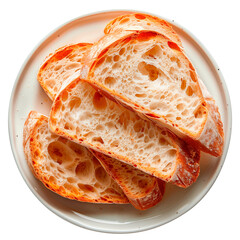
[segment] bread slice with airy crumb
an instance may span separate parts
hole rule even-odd
[[[82,58],[85,52],[91,47],[92,43],[79,43],[77,44],[65,46],[56,50],[56,51],[48,56],[40,68],[37,78],[40,84],[46,93],[47,93],[52,101],[61,88],[63,83],[72,75],[79,70],[82,66]]]
[[[118,185],[107,173],[96,158],[85,148],[77,144],[50,132],[48,126],[48,119],[47,117],[36,112],[32,111],[29,114],[24,126],[23,135],[23,143],[24,151],[28,164],[36,177],[49,189],[58,194],[64,197],[85,202],[102,203],[128,203],[128,199]]]
[[[114,159],[108,156],[94,150],[90,150],[93,154],[100,162],[104,168],[108,173],[119,185],[122,189],[132,205],[136,208],[140,210],[145,210],[156,205],[157,203],[161,201],[165,191],[165,182],[141,171],[135,168],[130,165]]]
[[[77,78],[59,93],[54,102],[51,110],[49,124],[51,131],[83,145],[96,151],[101,152],[109,156],[131,165],[143,171],[159,178],[167,182],[171,182],[182,187],[187,187],[197,180],[199,173],[199,161],[200,155],[199,151],[186,144],[169,132],[156,126],[152,122],[142,119],[136,114],[104,96],[85,81]]]
[[[224,138],[220,117],[216,123],[214,115],[220,115],[217,106],[214,108],[209,107],[200,89],[198,76],[192,64],[178,45],[159,33],[147,31],[122,31],[106,35],[92,46],[90,50],[85,54],[84,63],[81,73],[81,78],[86,80],[106,94],[111,96],[118,102],[137,112],[141,116],[152,120],[161,127],[166,127],[187,142],[202,150],[215,156],[220,156],[222,153]]]
[[[42,181],[47,187],[61,195],[70,198],[82,201],[93,202],[126,203],[127,201],[117,185],[109,178],[108,173],[121,188],[134,207],[141,210],[145,210],[155,205],[161,201],[165,190],[165,182],[161,181],[156,178],[136,169],[131,166],[106,156],[93,150],[89,151],[85,148],[75,143],[51,133],[48,129],[48,118],[36,112],[31,111],[27,119],[24,128],[24,135],[23,142],[25,154],[29,165],[36,177]],[[37,144],[39,152],[42,156],[35,157],[33,150]],[[96,160],[95,156],[106,171],[106,173]]]
[[[182,43],[181,40],[176,32],[175,32],[170,23],[162,19],[155,16],[150,15],[143,13],[133,13],[131,14],[127,14],[119,16],[114,19],[107,24],[104,30],[104,33],[107,34],[119,31],[126,30],[145,30],[154,31],[159,33],[167,37],[172,41],[176,43],[179,47],[182,47]]]

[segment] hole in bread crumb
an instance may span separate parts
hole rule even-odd
[[[144,15],[138,14],[133,15],[136,16],[134,17],[141,20],[146,18]]]
[[[182,111],[184,109],[184,105],[185,104],[181,103],[176,106],[179,111]]]
[[[106,85],[112,86],[113,85],[116,83],[116,79],[113,77],[106,77],[104,81]]]
[[[62,65],[58,65],[54,67],[54,71],[57,71],[61,69],[62,67]]]
[[[171,62],[176,62],[177,60],[178,59],[174,56],[172,57],[170,57]]]
[[[181,120],[181,117],[176,117],[176,120]]]
[[[147,143],[148,143],[150,139],[148,138],[150,137],[146,136],[144,138],[144,142]]]
[[[123,55],[125,51],[125,48],[121,48],[119,52],[119,55]]]
[[[75,190],[72,190],[75,188],[70,184],[66,182],[63,186],[64,186],[64,188],[71,192]]]
[[[88,161],[83,161],[85,162],[80,162],[75,169],[76,176],[81,179],[86,178],[88,178],[90,176],[93,169],[92,164]]]
[[[175,156],[177,151],[174,149],[170,149],[172,150],[169,150],[165,153],[171,157],[174,157]]]
[[[107,185],[110,181],[110,179],[108,175],[104,169],[104,168],[100,166],[101,167],[99,167],[95,170],[95,174],[97,181],[101,183],[102,184]]]
[[[171,49],[175,50],[180,51],[180,50],[179,46],[175,43],[174,42],[168,41],[168,45]]]
[[[80,189],[81,190],[84,192],[90,193],[89,192],[95,193],[93,192],[95,192],[95,188],[93,186],[86,184],[80,184],[79,182],[78,186]]]
[[[96,126],[96,130],[99,131],[100,131],[104,130],[104,126],[100,124]]]
[[[81,154],[82,156],[84,152],[84,148],[80,145],[74,142],[69,141],[68,146],[69,144],[69,146],[76,154],[81,156]]]
[[[54,176],[50,176],[49,178],[49,182],[53,184],[56,184],[56,178]]]
[[[118,147],[119,145],[119,141],[118,140],[114,140],[110,145],[112,147]]]
[[[101,75],[104,75],[108,70],[107,66],[106,68],[103,69],[101,73]]]
[[[143,132],[144,130],[144,125],[143,121],[138,121],[140,122],[136,122],[134,125],[134,131],[137,132],[141,132],[139,131]]]
[[[76,179],[72,177],[68,177],[67,180],[69,183],[75,183],[76,181]]]
[[[189,112],[186,108],[181,114],[181,115],[186,116]]]
[[[68,154],[67,153],[66,147],[63,143],[56,141],[55,142],[51,142],[48,146],[48,152],[50,156],[53,160],[59,164],[62,164],[64,160],[64,162],[71,161],[71,156]]]
[[[193,94],[193,90],[189,85],[186,91],[186,93],[188,96],[192,96]]]
[[[165,115],[167,118],[173,118],[174,116],[175,115],[170,113]]]
[[[141,93],[143,94],[135,94],[135,96],[139,98],[143,98],[147,96],[145,93]]]
[[[119,61],[120,58],[119,55],[115,55],[113,59],[115,62]]]
[[[63,171],[64,170],[59,167],[57,167],[58,172],[60,172],[62,174],[66,173]]]
[[[96,137],[92,138],[93,143],[94,142],[98,142],[102,144],[104,144],[104,142],[102,138],[100,137]]]
[[[68,92],[67,91],[63,91],[62,94],[62,101],[65,102],[67,100],[68,96]]]
[[[157,68],[153,65],[149,64],[147,64],[144,62],[140,62],[138,65],[138,70],[139,70],[141,74],[146,75],[148,75],[150,80],[153,81],[157,79],[159,74],[159,72]]]
[[[118,121],[119,124],[124,126],[125,130],[129,122],[130,118],[130,113],[127,111],[126,111],[122,113],[119,118]]]
[[[121,67],[121,64],[118,62],[117,62],[112,65],[112,69],[116,69]]]
[[[107,104],[105,97],[100,94],[99,92],[95,92],[93,99],[93,103],[94,107],[98,110],[102,110],[106,108]]]
[[[129,21],[131,19],[127,18],[123,18],[119,23],[119,24],[123,24]]]
[[[73,97],[70,101],[69,104],[70,110],[71,112],[73,108],[79,108],[81,104],[81,99],[77,97]]]
[[[162,49],[157,45],[156,45],[153,47],[145,53],[144,52],[143,58],[152,58],[156,59],[156,58],[161,56],[162,52]]]
[[[150,105],[150,109],[153,110],[158,108],[162,105],[158,102],[152,102]]]
[[[186,87],[186,80],[182,80],[181,87],[181,88],[183,91]]]
[[[160,157],[161,156],[157,155],[153,157],[153,161],[155,164],[159,164],[161,161]]]
[[[56,82],[54,79],[48,79],[50,80],[46,80],[46,85],[50,87],[51,88],[53,88],[55,86]]]
[[[64,129],[69,130],[74,130],[74,125],[70,123],[67,122],[66,124],[65,122]]]
[[[128,61],[132,58],[130,57],[132,56],[128,55],[127,54],[126,61]]]
[[[170,67],[169,74],[172,75],[173,75],[175,70],[174,67]]]
[[[65,69],[68,70],[79,68],[81,67],[81,64],[79,63],[74,62],[72,63],[71,63],[65,66]]]
[[[149,144],[145,146],[145,148],[146,150],[152,148],[154,145],[154,143],[149,143]]]
[[[168,145],[168,143],[165,138],[161,137],[159,138],[159,142],[161,146]]]
[[[109,55],[106,59],[106,63],[112,63],[112,57],[110,56]]]

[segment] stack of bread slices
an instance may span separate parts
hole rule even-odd
[[[111,21],[104,30],[105,35],[95,43],[81,43],[62,47],[48,56],[39,71],[37,78],[40,84],[53,102],[51,110],[48,117],[34,111],[30,112],[25,123],[23,133],[23,143],[25,155],[28,163],[35,176],[48,188],[64,197],[86,202],[123,204],[130,203],[137,209],[144,210],[154,206],[163,198],[166,183],[173,184],[183,188],[189,187],[196,181],[200,171],[200,152],[203,151],[217,157],[222,154],[224,140],[223,127],[217,105],[204,86],[191,62],[185,54],[181,40],[169,23],[156,17],[140,13],[122,15]]]

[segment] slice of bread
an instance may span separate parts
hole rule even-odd
[[[92,154],[97,158],[108,173],[119,185],[122,189],[132,205],[136,208],[140,210],[145,210],[156,205],[160,200],[161,202],[165,189],[165,182],[141,171],[129,165],[98,152],[91,150]]]
[[[29,114],[24,126],[23,135],[23,140],[24,152],[28,163],[35,176],[49,189],[62,196],[68,198],[86,202],[101,203],[128,203],[128,200],[119,186],[107,173],[95,157],[85,148],[77,144],[50,132],[48,126],[48,117],[32,111]]]
[[[70,45],[57,49],[54,53],[49,55],[44,62],[40,68],[37,78],[40,84],[47,94],[52,101],[61,88],[63,83],[73,74],[78,71],[82,66],[82,58],[86,50],[90,48],[92,44],[88,43],[80,43],[78,44]]]
[[[220,117],[216,123],[214,116],[219,114],[216,104],[214,109],[207,104],[200,89],[198,76],[192,64],[178,45],[162,35],[155,32],[145,31],[122,31],[106,35],[91,47],[91,48],[86,54],[84,60],[84,65],[81,72],[81,78],[88,81],[103,92],[109,95],[122,104],[139,113],[141,117],[146,117],[152,120],[161,127],[166,127],[187,142],[194,145],[204,151],[216,156],[221,155],[224,141],[223,131],[218,128],[222,125]]]
[[[169,132],[156,126],[152,122],[142,119],[136,114],[102,95],[87,83],[79,78],[73,81],[64,89],[59,94],[56,98],[53,104],[50,115],[49,127],[54,133],[58,134],[92,149],[129,164],[141,170],[159,178],[167,182],[171,182],[182,187],[188,187],[196,180],[199,174],[199,161],[200,155],[199,151],[186,144]]]
[[[90,202],[126,203],[127,202],[119,188],[113,181],[109,179],[108,173],[122,189],[128,199],[135,208],[142,210],[148,209],[161,201],[165,190],[165,182],[136,169],[128,164],[122,163],[117,160],[92,150],[89,151],[85,148],[75,143],[51,133],[48,129],[47,121],[47,117],[36,112],[31,111],[27,119],[24,128],[24,138],[23,142],[25,154],[29,165],[35,176],[45,184],[51,190],[65,197]],[[42,155],[42,159],[36,158],[31,147],[37,145]],[[106,173],[96,160],[95,156],[104,168]],[[62,185],[64,189],[60,190]]]
[[[154,31],[166,36],[167,37],[172,41],[179,45],[178,46],[182,47],[182,43],[181,40],[178,35],[173,29],[171,25],[166,21],[157,17],[142,13],[136,13],[132,14],[126,14],[118,17],[109,22],[105,28],[104,31],[105,34],[113,33],[113,32],[125,30],[145,30]]]

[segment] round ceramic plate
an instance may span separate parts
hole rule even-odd
[[[24,122],[30,110],[35,110],[41,113],[48,115],[51,107],[51,102],[38,83],[36,77],[40,66],[47,55],[56,49],[67,44],[72,44],[82,42],[93,42],[103,36],[103,30],[106,24],[114,18],[128,12],[126,11],[112,11],[106,12],[98,13],[78,18],[60,27],[43,40],[32,53],[28,58],[21,69],[14,86],[10,103],[9,114],[9,129],[10,139],[14,156],[18,167],[24,179],[31,190],[42,203],[54,213],[70,222],[82,227],[97,231],[117,233],[135,232],[150,229],[166,223],[180,216],[186,212],[199,202],[208,191],[216,179],[224,162],[227,153],[231,132],[231,111],[230,102],[227,89],[222,76],[215,62],[206,50],[194,36],[174,22],[172,22],[174,29],[179,35],[183,43],[184,49],[196,68],[199,75],[218,104],[224,125],[225,137],[224,151],[222,156],[218,158],[211,157],[211,156],[203,153],[200,161],[201,171],[200,175],[196,182],[191,187],[184,189],[168,184],[163,199],[157,206],[145,211],[140,211],[135,209],[130,205],[118,205],[96,204],[84,203],[66,199],[52,192],[44,187],[42,183],[35,179],[26,162],[24,156],[22,144],[22,135]]]

